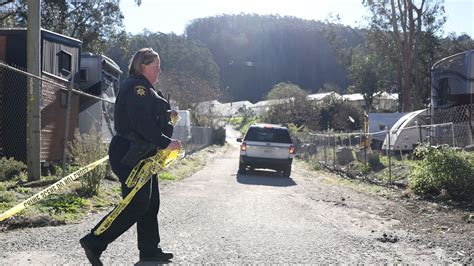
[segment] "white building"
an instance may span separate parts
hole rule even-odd
[[[234,102],[224,103],[220,106],[222,114],[228,117],[236,115],[242,114],[243,110],[246,109],[250,109],[253,105],[251,102],[247,101],[237,101],[239,102]]]
[[[336,100],[341,100],[342,98],[342,96],[335,92],[328,92],[326,93],[320,93],[312,94],[307,96],[308,100],[319,101],[324,101],[333,99]]]
[[[268,100],[260,101],[252,105],[251,109],[256,115],[261,115],[268,111],[270,108],[270,107],[274,105],[286,103],[288,101],[292,99],[293,98],[288,98],[290,99],[282,99]]]

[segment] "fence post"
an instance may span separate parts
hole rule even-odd
[[[328,139],[327,141],[328,136],[324,136],[325,141],[323,142],[325,142],[324,145],[324,162],[327,166],[327,153]]]
[[[365,172],[365,179],[367,179],[368,167],[367,157],[367,153],[368,145],[367,146],[368,141],[368,137],[366,133],[364,131],[363,135],[364,133],[364,153],[365,169],[364,174]]]
[[[451,147],[455,147],[455,137],[454,133],[455,133],[454,129],[454,125],[455,124],[451,123],[452,138],[452,144],[453,146]]]
[[[68,92],[66,105],[65,126],[64,133],[63,146],[62,167],[63,173],[66,174],[66,156],[68,143],[69,129],[70,120],[71,104],[72,96],[73,82],[74,80],[72,72],[71,75],[71,79],[70,84],[68,88]]]
[[[391,178],[391,154],[390,149],[391,141],[390,130],[387,130],[388,142],[388,147],[387,151],[389,167],[389,181],[390,185],[392,183]]]
[[[333,157],[333,168],[336,169],[336,153],[337,139],[335,133],[333,133],[334,139]]]
[[[419,143],[422,144],[423,142],[422,135],[422,131],[421,126],[416,120],[415,123],[418,128],[419,132]]]

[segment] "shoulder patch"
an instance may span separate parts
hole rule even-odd
[[[139,96],[145,96],[147,92],[146,88],[143,86],[135,86],[134,89],[135,94]]]

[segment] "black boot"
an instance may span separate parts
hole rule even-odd
[[[165,262],[168,261],[173,258],[173,254],[171,253],[166,253],[161,250],[161,248],[157,248],[155,251],[151,252],[140,252],[140,261],[161,261]]]
[[[89,235],[84,236],[86,237],[81,238],[79,242],[84,250],[89,261],[93,266],[101,266],[103,265],[100,259],[100,257],[103,251],[99,249],[94,247],[91,242],[88,238]]]

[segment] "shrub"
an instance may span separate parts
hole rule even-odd
[[[436,195],[440,194],[442,189],[446,189],[449,194],[454,198],[467,200],[474,199],[474,165],[469,157],[468,153],[450,148],[446,146],[434,147],[423,145],[416,148],[415,153],[421,160],[416,162],[410,180],[410,186],[417,194],[431,194]]]
[[[13,202],[16,200],[16,194],[14,192],[10,191],[0,191],[0,202],[4,203]]]
[[[83,167],[107,155],[107,146],[104,142],[102,134],[100,134],[93,128],[89,134],[80,134],[77,130],[75,133],[75,139],[69,146],[69,155],[73,162]],[[90,196],[96,195],[99,193],[101,180],[105,177],[106,169],[106,164],[101,164],[80,178],[80,179],[85,195]]]
[[[280,103],[271,105],[267,112],[265,112],[261,120],[269,123],[285,125],[293,124],[298,127],[303,125],[309,129],[314,130],[319,130],[320,116],[320,109],[319,105],[312,101],[305,99],[298,98],[293,100],[284,100]]]
[[[3,157],[1,158],[0,159],[0,181],[4,181],[13,179],[15,177],[23,171],[27,169],[27,167],[23,162],[17,161],[12,158],[9,158]]]

